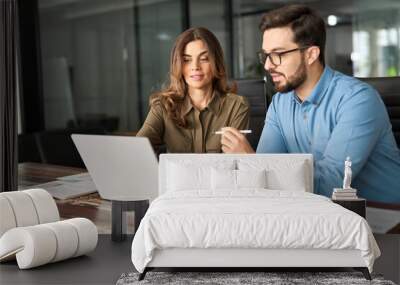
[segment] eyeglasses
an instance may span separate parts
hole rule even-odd
[[[305,47],[301,47],[285,51],[281,52],[277,52],[265,53],[264,51],[260,51],[257,53],[261,64],[265,65],[266,62],[269,56],[270,61],[273,65],[278,66],[281,64],[282,56],[291,52],[304,50],[305,49],[310,47],[308,46],[303,46]]]

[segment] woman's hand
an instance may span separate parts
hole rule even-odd
[[[244,134],[240,133],[237,129],[230,127],[225,127],[220,130],[224,133],[221,135],[221,139],[222,151],[225,153],[255,153],[255,152],[250,145]]]

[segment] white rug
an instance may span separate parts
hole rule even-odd
[[[171,284],[175,285],[192,284],[211,284],[215,285],[220,284],[226,285],[241,284],[265,284],[269,285],[282,284],[288,285],[295,284],[311,284],[344,285],[348,284],[389,285],[396,285],[392,281],[384,280],[382,276],[376,275],[372,275],[373,280],[369,281],[365,279],[362,273],[358,272],[154,272],[150,271],[146,275],[144,280],[138,281],[139,273],[132,273],[122,274],[116,284],[119,285],[130,285],[137,284],[141,285],[148,284]]]

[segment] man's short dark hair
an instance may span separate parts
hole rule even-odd
[[[320,15],[315,10],[303,5],[289,5],[270,11],[263,15],[262,20],[260,24],[260,28],[262,32],[269,29],[289,26],[292,30],[294,34],[294,39],[292,40],[300,46],[318,46],[320,50],[319,60],[324,66],[325,62],[324,56],[326,37],[326,30],[324,21]]]

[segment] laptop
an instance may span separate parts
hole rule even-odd
[[[100,195],[104,199],[122,201],[130,201],[151,200],[158,196],[158,162],[155,154],[148,139],[144,137],[119,136],[97,135],[71,134],[71,137],[85,165],[95,184]]]

